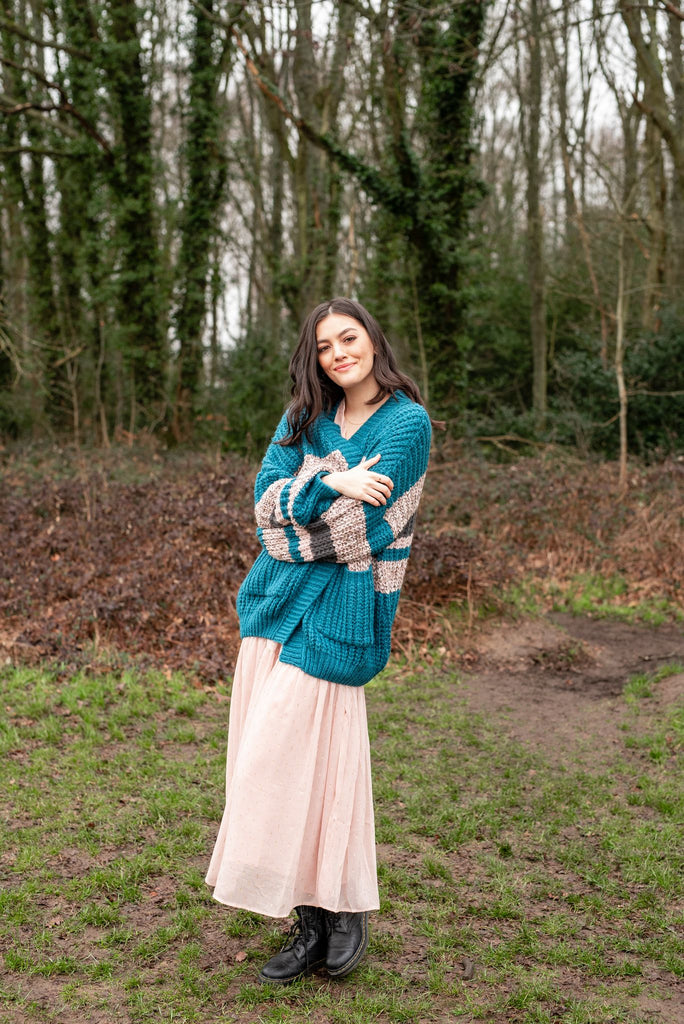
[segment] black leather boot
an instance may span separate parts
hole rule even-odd
[[[368,912],[353,913],[349,912],[328,913],[328,926],[329,932],[326,965],[329,975],[340,978],[352,971],[363,957],[368,941]]]
[[[305,975],[324,963],[326,959],[328,924],[326,912],[320,908],[307,906],[299,906],[295,908],[297,919],[292,925],[283,949],[265,964],[258,977],[261,983],[287,984]]]

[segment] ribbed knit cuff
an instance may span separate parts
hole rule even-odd
[[[330,474],[331,470],[325,469],[319,472],[311,481],[307,488],[307,522],[305,523],[298,519],[301,525],[307,525],[314,520],[319,518],[341,494],[337,491],[322,481],[322,477]]]

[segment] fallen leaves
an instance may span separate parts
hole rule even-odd
[[[0,594],[0,646],[13,661],[58,660],[69,666],[96,663],[100,648],[136,656],[168,672],[189,671],[198,686],[211,686],[231,674],[240,641],[235,602],[237,590],[259,549],[254,527],[252,501],[254,467],[232,455],[207,468],[201,454],[191,455],[182,474],[172,458],[148,464],[145,482],[119,482],[120,466],[100,466],[95,452],[90,472],[69,477],[62,467],[36,474],[16,463],[0,468],[0,549],[3,553]],[[684,468],[675,462],[639,469],[634,492],[618,503],[612,485],[616,467],[539,456],[511,466],[483,465],[480,460],[459,459],[458,472],[430,472],[394,630],[394,649],[423,658],[459,656],[472,664],[477,654],[463,649],[463,630],[452,614],[455,607],[463,610],[462,621],[470,628],[480,608],[497,609],[505,586],[521,573],[533,574],[542,586],[560,586],[576,572],[619,572],[630,581],[625,603],[662,593],[674,600],[684,592],[684,562],[675,554],[684,544],[679,494]],[[637,488],[650,496],[644,503]]]

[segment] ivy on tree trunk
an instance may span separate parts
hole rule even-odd
[[[117,204],[116,214],[120,261],[118,272],[118,296],[120,341],[125,363],[130,373],[133,405],[130,421],[133,429],[141,424],[135,412],[142,407],[142,422],[158,420],[165,390],[166,350],[160,303],[160,282],[154,195],[154,166],[151,147],[151,108],[149,88],[144,78],[138,29],[139,12],[134,0],[112,0],[108,9],[112,37],[105,49],[111,89],[116,102],[119,137],[112,182]]]
[[[188,136],[185,149],[187,169],[187,183],[181,220],[181,239],[178,268],[180,298],[175,317],[175,323],[179,346],[176,404],[174,412],[174,432],[177,440],[190,434],[200,404],[203,379],[203,346],[202,339],[207,303],[207,282],[211,250],[227,176],[227,165],[220,138],[219,111],[216,100],[217,84],[221,69],[220,60],[216,53],[216,25],[206,14],[213,11],[213,0],[206,0],[203,11],[195,9],[189,98]]]

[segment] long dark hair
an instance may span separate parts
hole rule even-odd
[[[291,391],[292,399],[287,411],[290,433],[279,442],[283,445],[291,445],[299,442],[302,435],[310,438],[309,427],[322,412],[330,410],[344,396],[344,389],[329,378],[320,367],[318,360],[316,329],[319,322],[332,313],[349,316],[361,324],[367,331],[375,350],[373,373],[378,385],[378,391],[367,404],[377,404],[400,388],[412,401],[425,406],[418,387],[411,378],[399,370],[395,356],[377,321],[360,303],[343,296],[319,304],[309,315],[302,328],[297,346],[290,361],[289,370],[292,381]]]

